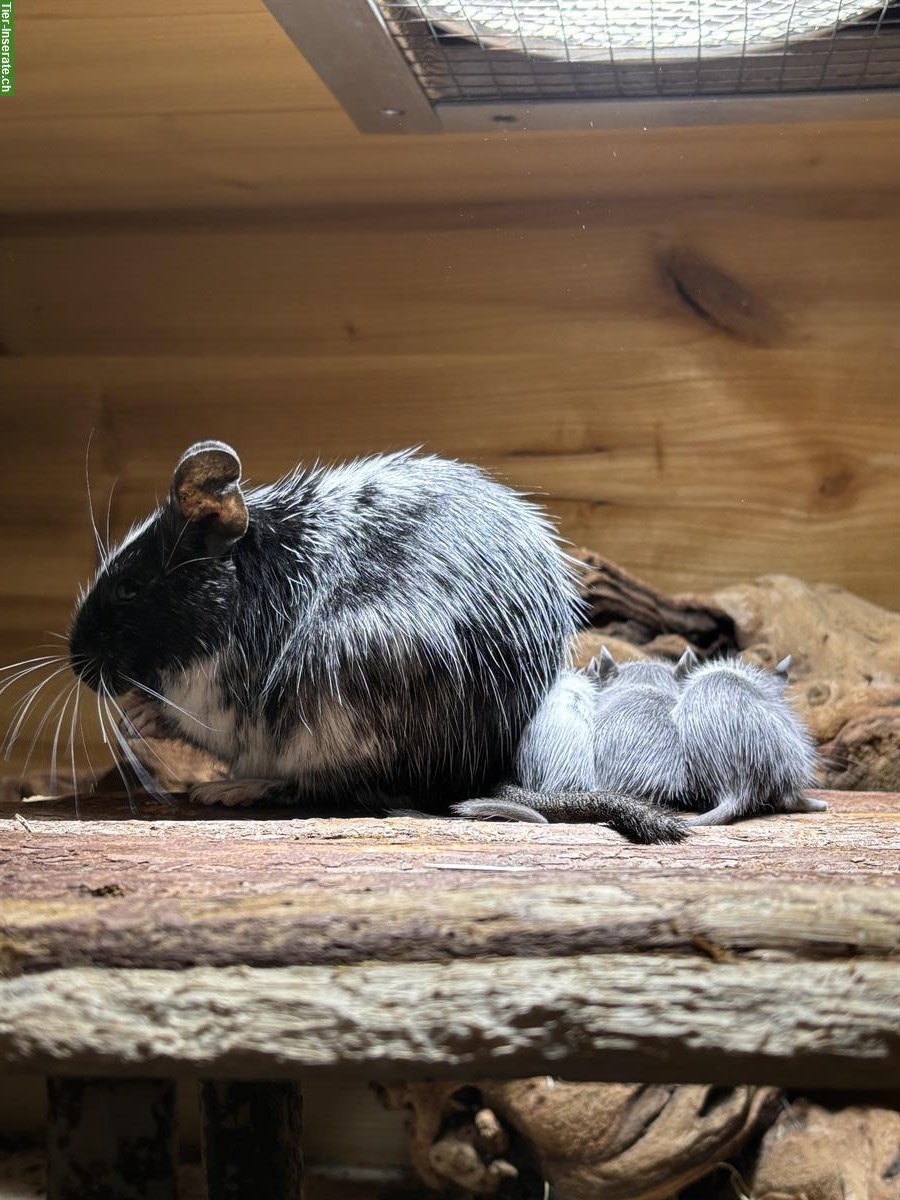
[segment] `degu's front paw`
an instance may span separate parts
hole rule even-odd
[[[148,738],[164,739],[173,736],[173,725],[165,714],[159,701],[135,689],[124,695],[119,702],[122,712],[121,728],[124,736],[130,740]]]
[[[277,782],[263,779],[238,779],[203,783],[190,788],[189,801],[209,807],[219,805],[231,808],[246,807],[272,800],[284,787]]]

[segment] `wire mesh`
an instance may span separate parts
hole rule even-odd
[[[378,0],[386,22],[428,96],[434,101],[579,99],[765,95],[900,88],[900,0],[862,4],[857,0]]]

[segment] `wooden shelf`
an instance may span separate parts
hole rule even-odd
[[[830,793],[827,815],[770,818],[697,833],[683,847],[631,847],[604,827],[495,825],[433,820],[211,818],[180,806],[143,806],[134,820],[98,800],[82,802],[79,822],[69,802],[21,803],[0,820],[0,1061],[5,1069],[86,1074],[164,1075],[186,1071],[219,1078],[277,1078],[329,1071],[343,1077],[518,1076],[541,1073],[592,1079],[775,1083],[868,1088],[897,1083],[900,893],[900,795]]]

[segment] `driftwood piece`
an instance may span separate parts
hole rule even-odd
[[[227,818],[204,811],[144,803],[142,820],[71,820],[62,803],[25,805],[30,832],[13,819],[0,820],[0,965],[7,976],[76,966],[137,967],[337,965],[363,961],[454,961],[462,958],[655,952],[727,958],[763,952],[804,962],[848,955],[888,956],[895,947],[900,901],[900,826],[897,796],[832,793],[828,814],[768,817],[697,833],[680,846],[632,847],[603,827],[503,825],[448,820],[344,819]],[[92,812],[104,814],[109,803],[97,799]]]
[[[770,667],[787,652],[792,654],[790,699],[818,741],[824,758],[822,782],[827,787],[900,790],[900,614],[888,612],[832,585],[810,584],[788,577],[767,577],[716,593],[715,600],[731,613],[740,632],[742,647],[750,658]]]
[[[898,798],[833,794],[827,815],[775,817],[701,832],[680,847],[631,848],[602,827],[494,825],[458,821],[227,819],[164,819],[113,821],[56,819],[57,804],[28,806],[28,829],[13,819],[0,822],[0,963],[0,1062],[37,1070],[167,1073],[181,1066],[212,1077],[288,1077],[317,1068],[369,1078],[414,1078],[423,1074],[524,1076],[550,1070],[574,1078],[665,1081],[817,1083],[876,1086],[892,1074],[900,991],[895,934],[900,918]]]
[[[799,1099],[782,1114],[763,1140],[751,1181],[751,1195],[762,1200],[847,1200],[858,1197],[863,1200],[900,1200],[900,1112],[878,1107],[851,1107],[832,1111]]]
[[[128,1079],[64,1078],[51,1076],[48,1080],[47,1200],[176,1200],[175,1123],[175,1086],[166,1079]]]
[[[900,973],[895,962],[809,963],[800,974],[795,962],[701,962],[684,957],[609,954],[436,963],[364,963],[341,967],[225,968],[196,967],[178,971],[71,968],[0,982],[0,1063],[8,1068],[129,1075],[195,1073],[210,1077],[291,1078],[314,1072],[356,1079],[527,1077],[551,1070],[565,1078],[648,1081],[770,1082],[780,1086],[887,1088],[896,1082],[896,1014],[900,1006]]]
[[[461,1088],[458,1083],[393,1084],[378,1089],[387,1107],[403,1111],[411,1161],[423,1181],[435,1189],[455,1185],[479,1195],[496,1195],[510,1178],[516,1182],[503,1192],[520,1200],[544,1195],[543,1183],[551,1185],[564,1200],[662,1200],[701,1176],[738,1149],[771,1111],[779,1093],[770,1088],[565,1083],[547,1076],[508,1082],[478,1080]],[[487,1125],[493,1137],[478,1136]]]
[[[303,1200],[302,1136],[302,1099],[299,1085],[291,1081],[273,1082],[204,1080],[199,1087],[202,1128],[202,1151],[207,1200]]]
[[[681,645],[690,644],[704,656],[734,652],[739,645],[733,618],[712,600],[690,597],[670,597],[593,551],[582,549],[576,553],[583,565],[578,574],[579,589],[586,605],[588,624],[626,642],[647,647],[650,653],[664,653],[666,649],[658,644],[660,638],[681,639]]]

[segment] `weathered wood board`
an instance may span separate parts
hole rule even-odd
[[[0,964],[0,1060],[7,1069],[166,1074],[176,1067],[215,1077],[264,1077],[324,1071],[359,1077],[404,1077],[428,1074],[529,1075],[547,1071],[578,1078],[690,1080],[868,1087],[895,1085],[900,1037],[900,796],[830,793],[827,815],[770,818],[698,833],[682,847],[633,848],[602,827],[477,825],[446,821],[191,819],[185,814],[142,813],[139,820],[104,819],[99,800],[85,806],[81,823],[61,804],[25,804],[0,826]]]
[[[50,0],[34,0],[18,12],[16,99],[2,112],[5,157],[4,206],[10,212],[292,207],[300,204],[473,202],[561,196],[582,199],[601,189],[617,195],[725,192],[742,176],[750,194],[770,189],[821,188],[823,195],[850,182],[864,189],[886,189],[898,184],[897,122],[816,123],[794,126],[725,128],[512,135],[501,129],[494,136],[368,137],[359,134],[260,0],[161,0],[150,12],[104,0],[85,0],[62,9]]]

